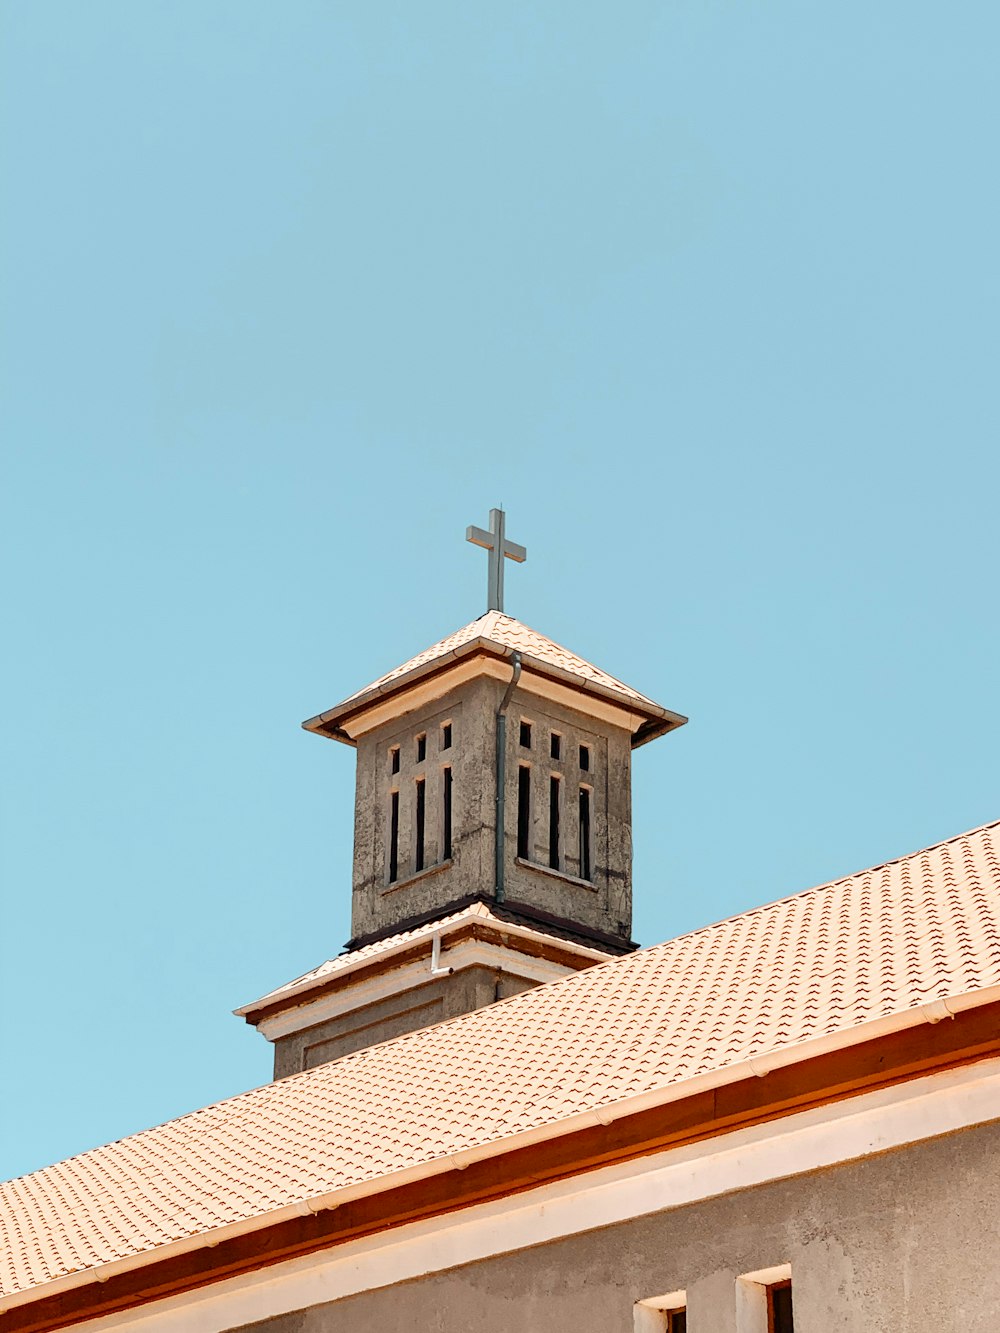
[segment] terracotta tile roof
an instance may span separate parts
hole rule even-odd
[[[624,705],[657,717],[666,717],[679,724],[686,719],[665,709],[634,689],[541,634],[504,613],[490,611],[350,696],[334,708],[303,724],[310,729],[319,729],[318,724],[345,715],[362,703],[389,694],[414,678],[477,646],[505,654],[515,651],[521,652],[526,666],[533,665],[574,681],[578,685],[616,699]]]
[[[993,824],[891,863],[812,889],[645,950],[599,965],[480,1010],[355,1053],[0,1186],[0,1286],[9,1293],[200,1234],[314,1197],[564,1120],[575,1114],[687,1080],[938,1000],[1000,986],[1000,824]]]

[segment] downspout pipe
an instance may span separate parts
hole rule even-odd
[[[441,936],[438,930],[433,934],[430,973],[431,977],[438,977],[449,976],[453,974],[455,968],[448,966],[443,968],[440,963]]]
[[[495,847],[495,901],[502,904],[505,894],[505,859],[504,848],[505,826],[506,748],[506,715],[510,700],[519,680],[521,672],[521,653],[515,650],[512,658],[513,672],[497,712],[496,739],[496,824]]]

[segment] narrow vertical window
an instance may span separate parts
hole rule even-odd
[[[530,749],[532,742],[532,729],[531,722],[521,721],[520,726],[520,744],[522,748]]]
[[[400,750],[399,746],[393,746],[390,751],[390,758],[391,774],[397,774],[400,770]]]
[[[581,745],[579,751],[579,766],[581,770],[585,772],[590,770],[590,751],[589,747],[585,745]]]
[[[550,780],[549,823],[549,866],[554,869],[559,869],[560,825],[560,780],[559,776],[551,775]]]
[[[530,767],[523,765],[519,768],[518,781],[517,840],[517,856],[522,859],[529,859],[530,815]]]
[[[420,778],[416,783],[416,825],[415,870],[418,872],[424,869],[425,853],[425,847],[426,782]]]
[[[790,1280],[768,1287],[768,1333],[794,1333],[792,1297],[792,1286]]]
[[[449,860],[452,855],[452,770],[449,766],[443,769],[442,810],[442,859]]]
[[[579,794],[579,873],[581,878],[588,881],[592,879],[591,846],[591,793],[589,788],[581,786]]]
[[[678,1309],[667,1312],[666,1319],[666,1333],[687,1333],[686,1314],[686,1309]]]
[[[427,822],[427,784],[422,777],[418,777],[414,785],[416,789],[416,816],[414,821],[413,836],[415,840],[413,847],[413,870],[424,870],[424,827]]]
[[[426,757],[426,749],[427,741],[426,734],[421,734],[416,739],[416,756],[417,762],[422,762]]]
[[[550,755],[552,759],[559,760],[561,756],[561,736],[557,732],[552,732],[550,738]]]
[[[389,854],[389,882],[394,883],[398,877],[399,810],[399,791],[392,791],[390,801],[390,831]]]
[[[449,750],[452,746],[452,723],[444,723],[441,728],[441,750]]]

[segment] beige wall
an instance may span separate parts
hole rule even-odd
[[[1000,1124],[994,1123],[809,1175],[757,1187],[307,1310],[246,1326],[258,1333],[560,1333],[632,1333],[634,1301],[679,1289],[688,1291],[689,1333],[737,1333],[735,1287],[738,1275],[789,1262],[793,1269],[796,1333],[996,1333],[1000,1328]]]

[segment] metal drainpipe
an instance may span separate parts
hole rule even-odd
[[[513,673],[503,697],[497,713],[496,742],[496,792],[495,885],[495,900],[499,903],[504,901],[505,858],[504,851],[505,817],[506,721],[506,711],[521,673],[521,654],[515,650],[513,654]]]

